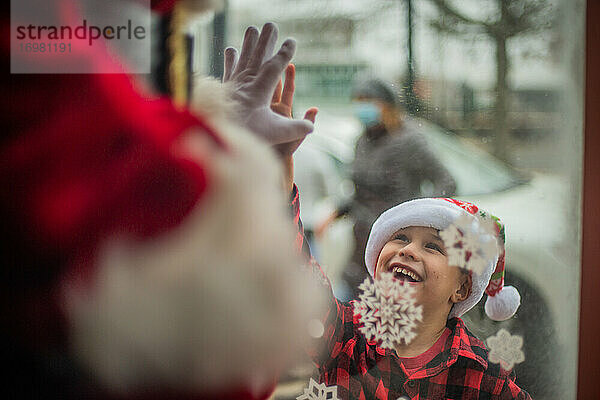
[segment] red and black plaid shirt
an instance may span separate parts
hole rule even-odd
[[[331,305],[324,321],[325,330],[319,344],[309,351],[320,371],[320,381],[329,386],[336,385],[339,399],[397,399],[402,398],[414,400],[435,399],[531,399],[528,393],[516,386],[514,373],[501,369],[499,365],[488,362],[488,351],[483,342],[470,333],[460,318],[454,318],[448,321],[447,326],[451,332],[440,353],[425,365],[409,374],[400,361],[394,350],[382,349],[374,342],[369,342],[359,330],[360,322],[354,315],[352,303],[344,303],[334,298],[329,282],[316,262],[311,258],[312,271],[330,294]],[[299,196],[296,187],[292,195],[292,208],[294,220],[298,227],[297,245],[310,256],[310,252],[303,236],[303,229],[299,214]]]

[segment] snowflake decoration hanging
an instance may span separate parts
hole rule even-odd
[[[461,215],[447,228],[438,233],[444,242],[448,257],[448,261],[449,265],[462,267],[472,271],[478,275],[482,273],[495,257],[498,251],[498,247],[494,232],[492,230],[494,225],[480,223],[475,217],[467,215]]]
[[[316,382],[313,378],[310,378],[309,387],[304,389],[304,393],[296,398],[296,400],[339,400],[337,396],[337,386],[331,386],[329,387],[324,384],[320,384]]]
[[[354,306],[354,314],[359,315],[362,326],[358,329],[369,340],[381,341],[381,348],[394,349],[394,344],[402,341],[408,345],[416,335],[415,330],[418,321],[422,321],[422,306],[416,304],[415,295],[416,289],[407,282],[395,280],[392,273],[382,273],[379,279],[372,281],[368,276],[359,287],[362,291]]]
[[[486,343],[490,351],[489,354],[489,361],[498,364],[505,370],[511,370],[515,365],[524,361],[525,357],[522,350],[523,338],[517,335],[511,335],[506,329],[502,329],[494,336],[489,337],[486,341]]]

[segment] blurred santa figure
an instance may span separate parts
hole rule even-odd
[[[271,146],[300,140],[313,129],[310,121],[287,119],[270,111],[272,93],[295,52],[295,41],[288,40],[275,52],[277,29],[271,24],[247,30],[240,56],[228,51],[226,84],[204,79],[196,87],[189,107],[177,107],[170,98],[147,92],[128,74],[11,74],[8,70],[10,58],[9,12],[2,13],[2,131],[0,139],[0,205],[2,261],[0,285],[3,324],[1,345],[5,367],[3,392],[11,398],[226,398],[255,399],[268,397],[280,372],[306,337],[307,326],[321,302],[297,270],[302,261],[293,245],[295,232],[289,216],[280,165]],[[170,13],[176,5],[195,12],[215,7],[215,1],[190,1],[183,5],[167,0],[151,2],[155,12]],[[95,53],[87,63],[115,63],[114,58]]]

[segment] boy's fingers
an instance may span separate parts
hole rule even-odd
[[[295,89],[295,68],[294,64],[290,64],[286,67],[285,74],[285,84],[283,88],[282,98],[281,101],[285,104],[291,108],[293,104],[293,100]]]
[[[304,119],[311,121],[314,125],[316,117],[316,116],[318,112],[318,108],[314,107],[310,107],[306,112],[304,116]]]
[[[272,101],[272,103],[277,103],[281,102],[282,96],[282,80],[280,79],[277,85],[273,94]]]

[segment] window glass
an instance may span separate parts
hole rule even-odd
[[[354,218],[352,213],[331,223],[326,231],[319,233],[320,225],[334,210],[356,198],[358,143],[365,130],[356,117],[352,96],[356,83],[366,77],[377,77],[387,81],[399,100],[403,120],[424,138],[427,149],[448,172],[455,183],[454,197],[472,202],[500,217],[506,225],[506,283],[518,287],[523,302],[515,317],[502,323],[488,319],[483,309],[484,299],[463,318],[471,331],[483,341],[503,328],[523,338],[524,361],[515,365],[518,383],[536,399],[575,399],[579,284],[579,231],[581,183],[584,1],[556,0],[366,1],[354,0],[229,0],[220,16],[225,45],[240,48],[244,30],[250,25],[260,26],[271,20],[279,25],[279,45],[287,36],[297,39],[295,114],[299,118],[310,105],[320,107],[315,129],[296,153],[296,180],[302,196],[302,217],[315,257],[327,272],[337,297],[351,299],[353,290],[344,279],[344,270],[356,251]],[[223,49],[212,49],[213,32],[219,32],[211,18],[204,18],[190,31],[196,34],[194,71],[208,73]],[[384,157],[373,159],[361,182],[383,189],[395,179],[395,171],[381,171]],[[315,369],[300,362],[285,380],[299,396]],[[434,178],[424,178],[415,197],[438,195]],[[281,386],[273,398],[295,398]],[[389,181],[377,187],[380,177],[387,176]],[[519,17],[510,22],[506,13]]]

